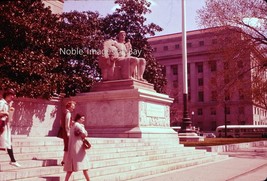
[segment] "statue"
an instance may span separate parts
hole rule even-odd
[[[131,56],[132,48],[130,41],[126,42],[125,43],[126,34],[124,31],[120,31],[117,38],[117,41],[110,39],[105,41],[103,47],[103,53],[99,58],[99,65],[101,69],[102,73],[103,80],[112,80],[129,79],[133,78],[139,80],[144,81],[143,76],[145,70],[146,64],[146,60],[143,58],[139,58]]]

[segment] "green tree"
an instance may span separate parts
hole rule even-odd
[[[57,82],[61,82],[62,75],[57,75],[53,72],[58,66],[60,62],[57,51],[54,50],[55,37],[59,32],[56,22],[58,21],[58,17],[52,14],[50,10],[44,7],[41,1],[6,1],[0,3],[0,30],[0,75],[1,89],[4,89],[10,86],[19,91],[19,96],[27,96],[31,97],[42,96],[47,97],[54,88],[52,86],[57,84]],[[62,86],[62,83],[57,86]]]
[[[65,81],[65,86],[64,92],[68,95],[74,96],[77,92],[88,92],[94,82],[100,80],[101,76],[97,61],[98,55],[91,50],[99,50],[104,40],[104,35],[100,29],[102,23],[102,19],[100,18],[98,13],[90,12],[80,12],[74,11],[69,13],[62,13],[61,18],[60,26],[62,31],[60,44],[58,46],[58,50],[76,50],[82,52],[74,52],[74,54],[67,54],[61,51],[60,53],[63,63],[59,67],[58,72],[63,72],[68,77]]]
[[[41,1],[17,1],[1,2],[0,7],[1,12],[0,19],[0,74],[1,90],[10,87],[17,89],[18,96],[50,98],[54,93],[64,93],[67,95],[74,95],[78,92],[82,92],[89,91],[91,85],[100,76],[95,55],[88,55],[85,51],[92,47],[98,48],[99,42],[103,39],[99,30],[99,21],[98,14],[90,12],[86,13],[80,13],[76,12],[66,13],[59,16],[51,13],[50,8],[45,8]],[[84,54],[76,52],[73,50],[84,50]]]
[[[162,92],[163,87],[166,82],[162,73],[162,67],[156,63],[151,53],[151,48],[148,44],[145,35],[153,35],[155,30],[156,32],[162,29],[154,24],[144,25],[145,21],[144,14],[150,12],[149,8],[149,3],[143,0],[135,1],[115,1],[122,7],[114,13],[105,17],[100,17],[98,13],[92,12],[72,12],[59,15],[52,14],[49,8],[45,8],[41,0],[32,1],[28,0],[25,1],[20,0],[16,1],[0,2],[0,9],[0,81],[2,85],[0,89],[11,87],[15,88],[19,96],[49,98],[56,93],[64,93],[68,96],[73,96],[79,92],[88,92],[95,81],[101,80],[101,72],[98,66],[98,55],[89,51],[100,49],[105,39],[115,36],[122,29],[128,32],[129,38],[135,41],[133,43],[134,48],[142,50],[142,57],[146,58],[147,62],[147,69],[144,77],[150,82],[155,84],[156,90]]]

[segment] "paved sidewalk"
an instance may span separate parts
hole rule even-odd
[[[170,172],[164,174],[156,175],[152,177],[143,178],[142,180],[147,181],[267,181],[267,147],[251,147],[253,148],[244,149],[234,152],[226,152],[222,154],[227,154],[230,156],[229,159],[199,166],[192,167]]]

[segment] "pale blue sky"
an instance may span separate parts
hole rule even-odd
[[[181,32],[181,0],[149,0],[152,4],[150,7],[152,13],[146,16],[148,22],[152,22],[157,24],[161,26],[164,30],[155,35],[161,35],[174,33]],[[105,16],[106,14],[110,14],[114,11],[115,7],[114,0],[65,0],[63,11],[67,12],[75,10],[80,11],[88,11],[86,10],[94,11],[98,11],[101,15]],[[186,16],[187,30],[194,30],[202,28],[198,27],[196,21],[196,10],[199,9],[205,5],[205,0],[186,0],[186,8],[187,14]]]

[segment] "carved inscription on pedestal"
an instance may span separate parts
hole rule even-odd
[[[169,116],[167,115],[168,113],[168,107],[164,105],[155,104],[151,103],[143,102],[140,105],[140,126],[147,126],[152,127],[150,126],[157,127],[168,127],[169,125]]]
[[[161,105],[151,104],[152,103],[147,103],[146,106],[146,115],[149,117],[156,117],[161,118],[165,117],[165,107]]]

